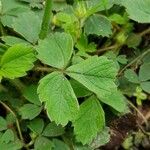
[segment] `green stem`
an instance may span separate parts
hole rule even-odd
[[[55,71],[59,70],[58,69],[47,67],[36,67],[32,69],[35,71],[44,72],[48,72],[49,73]]]
[[[50,19],[52,12],[52,0],[46,0],[44,14],[42,22],[40,34],[39,35],[40,39],[43,39],[47,37],[45,36],[47,36],[50,24]]]

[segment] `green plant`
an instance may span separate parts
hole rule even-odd
[[[143,51],[138,52],[136,59],[132,56],[131,61],[127,55],[122,53],[122,46],[132,47],[136,52],[141,42],[142,36],[149,33],[149,28],[140,33],[134,33],[134,24],[130,19],[142,23],[150,23],[149,13],[149,9],[150,4],[149,0],[139,1],[141,0],[135,0],[130,4],[129,0],[124,1],[102,0],[91,0],[72,1],[72,6],[64,1],[50,0],[36,0],[32,1],[28,0],[1,0],[0,3],[0,31],[1,35],[0,54],[0,77],[1,81],[0,90],[0,107],[6,109],[5,114],[0,116],[0,146],[2,150],[15,150],[23,148],[28,149],[33,148],[37,150],[61,149],[65,150],[74,149],[95,149],[109,142],[110,138],[110,134],[107,122],[107,111],[104,110],[108,108],[111,114],[120,116],[129,112],[129,110],[126,99],[123,87],[120,77],[125,77],[128,81],[122,80],[126,83],[129,82],[135,84],[134,91],[136,86],[140,86],[147,94],[150,88],[149,63],[147,56],[150,52],[147,46],[142,48]],[[132,96],[136,96],[138,105],[144,98],[137,92],[136,93],[130,91]],[[99,40],[104,40],[100,49],[99,47]],[[135,74],[139,67],[139,75]],[[28,137],[27,142],[24,134]],[[97,40],[90,40],[91,37]],[[133,68],[127,69],[132,66],[133,64]],[[148,98],[145,95],[144,99]]]

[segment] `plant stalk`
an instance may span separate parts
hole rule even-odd
[[[52,13],[52,0],[46,0],[44,14],[42,22],[40,34],[39,33],[39,38],[42,39],[46,38],[47,35],[49,30],[50,24],[50,20]]]

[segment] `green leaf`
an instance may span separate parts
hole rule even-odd
[[[150,80],[150,63],[146,63],[148,64],[144,64],[140,67],[139,76],[139,80],[141,81],[145,81]]]
[[[28,41],[34,44],[36,43],[39,37],[39,33],[41,28],[41,20],[35,13],[31,12],[26,12],[28,13],[23,13],[18,16],[20,17],[15,18],[12,27],[13,25],[13,29],[21,35]]]
[[[44,136],[52,137],[59,136],[65,133],[64,128],[60,125],[56,125],[55,122],[52,122],[48,124],[44,130],[42,134]]]
[[[23,146],[21,142],[19,140],[17,141],[6,144],[7,143],[0,143],[0,146],[1,150],[20,150],[22,147]]]
[[[90,91],[80,83],[73,79],[70,80],[71,86],[72,86],[76,96],[79,98],[80,97],[84,97],[88,96],[92,94],[92,92]]]
[[[92,34],[94,34],[100,36],[100,35],[103,36],[110,37],[108,36],[112,34],[111,28],[112,28],[110,21],[104,16],[100,15],[91,15],[93,16],[89,17],[85,23],[84,30],[87,35]]]
[[[88,15],[91,15],[99,11],[107,10],[108,9],[112,7],[114,3],[114,0],[91,0],[93,1],[89,0],[86,0],[87,12]]]
[[[97,97],[91,97],[81,104],[79,113],[75,121],[74,123],[73,121],[74,130],[75,136],[76,134],[76,139],[84,144],[86,144],[90,143],[97,134],[99,132],[103,129],[105,125],[105,121],[104,112],[99,102],[96,98]]]
[[[111,93],[107,94],[103,97],[100,96],[102,95],[98,95],[98,98],[104,103],[110,106],[119,112],[124,113],[129,113],[129,110],[127,106],[127,102],[124,100],[126,100],[125,97],[120,93],[122,92],[115,90],[117,89],[112,89]]]
[[[92,146],[92,149],[96,149],[99,148],[99,147],[104,145],[109,142],[110,138],[109,128],[107,126],[106,129],[105,127],[103,131],[102,129],[102,131],[98,133],[97,137],[94,139],[90,145],[91,148]]]
[[[139,35],[134,33],[130,33],[132,34],[129,34],[128,39],[127,37],[126,44],[127,44],[129,48],[135,48],[140,45],[141,41],[142,41],[142,37]]]
[[[15,139],[13,131],[11,129],[7,129],[9,130],[6,130],[0,139],[0,143],[4,143],[2,142],[7,143],[8,143],[12,141],[14,141],[14,137]]]
[[[39,99],[40,97],[41,102],[46,102],[46,104],[45,106],[47,110],[48,115],[51,120],[56,122],[56,124],[61,124],[64,126],[70,121],[74,120],[74,119],[78,112],[78,108],[79,108],[77,99],[69,82],[66,78],[61,72],[54,72],[50,74],[41,79],[40,82],[38,89]]]
[[[6,120],[2,117],[0,115],[0,131],[6,130],[7,128],[7,124]]]
[[[117,74],[117,70],[113,61],[109,60],[105,57],[103,56],[99,57],[95,56],[96,57],[91,57],[86,60],[79,63],[68,68],[66,73],[71,77],[73,78],[82,84],[91,91],[95,93],[101,101],[111,106],[118,111],[124,112],[124,111],[126,107],[123,96],[118,92],[117,93],[117,88],[114,82],[116,74]],[[110,96],[113,95],[113,98]],[[117,98],[114,97],[116,96]],[[117,102],[117,106],[116,104]]]
[[[114,83],[115,77],[117,73],[117,71],[114,66],[114,64],[110,59],[109,61],[106,57],[102,56],[101,57],[93,56],[75,65],[71,66],[67,69],[67,74],[82,84],[86,87],[93,92],[97,94],[100,93],[101,95],[105,95],[105,93],[110,93],[112,89],[113,89],[117,86]]]
[[[150,52],[148,53],[146,53],[148,54],[143,57],[143,61],[146,65],[146,63],[150,63],[150,58],[149,60],[150,56]],[[147,49],[147,51],[150,51],[150,49]]]
[[[42,108],[36,105],[32,104],[26,104],[22,106],[19,110],[22,117],[22,119],[27,119],[31,120],[40,114],[40,113],[42,109]]]
[[[38,55],[37,57],[45,64],[49,65],[53,67],[60,68],[65,68],[69,61],[71,57],[73,50],[73,42],[72,38],[69,34],[65,33],[54,33],[56,34],[51,34],[48,38],[39,41],[39,44],[36,49],[38,53]]]
[[[1,17],[1,21],[4,26],[7,26],[12,28],[13,20],[14,18],[18,17],[21,13],[25,12],[30,11],[29,7],[26,6],[28,5],[24,5],[19,2],[15,0],[6,0],[8,1],[4,0],[1,0],[2,4],[2,8],[1,13],[2,14]]]
[[[44,137],[38,137],[38,139],[37,137],[35,141],[34,148],[36,150],[43,150],[41,149],[46,150],[51,150],[54,146],[54,144],[52,143],[53,142],[48,139]]]
[[[122,0],[122,4],[126,7],[126,10],[129,15],[129,19],[130,18],[138,22],[143,23],[150,23],[150,1],[148,0],[131,0],[133,1],[129,0]]]
[[[2,39],[7,45],[12,46],[16,44],[24,43],[25,44],[30,44],[28,42],[24,40],[17,37],[11,36],[4,36],[0,38],[2,38]]]
[[[127,61],[126,55],[119,55],[119,57],[118,55],[116,59],[119,63],[123,64],[127,64],[128,60]]]
[[[148,82],[141,82],[141,84],[140,84],[143,90],[148,93],[150,94],[150,81],[146,81]]]
[[[129,81],[133,83],[139,83],[139,80],[137,74],[131,69],[127,69],[125,72],[124,76],[129,80],[127,81]]]
[[[88,43],[88,41],[87,36],[83,35],[81,35],[81,37],[78,41],[76,45],[76,49],[77,47],[79,51],[89,52],[93,52],[96,51],[96,44],[92,42],[93,43]]]
[[[35,58],[32,47],[27,46],[23,44],[16,44],[8,49],[4,54],[1,59],[0,64],[0,76],[1,76],[12,79],[19,77],[25,76],[26,75],[26,71],[30,70],[33,66],[33,62],[35,61]]]
[[[44,122],[41,118],[37,118],[31,121],[30,122],[28,126],[30,129],[31,130],[36,133],[41,134],[43,130],[44,126]]]
[[[41,103],[38,96],[37,91],[37,87],[39,86],[35,85],[32,85],[28,86],[24,89],[23,94],[24,97],[30,102],[36,105],[41,106]]]
[[[57,139],[53,139],[54,146],[53,150],[70,150],[70,149],[64,142]]]
[[[0,142],[0,149],[3,150],[20,150],[22,148],[23,144],[21,142],[21,140],[20,142],[17,138],[17,140],[7,143],[4,142]],[[5,134],[5,133],[4,132],[4,134]]]
[[[126,17],[125,19],[123,16],[122,16],[118,14],[115,13],[109,16],[109,20],[118,24],[122,25],[127,23]]]

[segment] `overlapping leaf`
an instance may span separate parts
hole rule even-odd
[[[70,60],[73,50],[73,42],[72,38],[69,34],[65,33],[54,33],[56,34],[52,34],[47,38],[43,40],[39,41],[39,44],[36,49],[38,53],[38,58],[44,63],[49,65],[53,67],[59,68],[63,68],[67,65],[69,60]]]
[[[12,27],[13,25],[13,29],[20,34],[28,41],[34,44],[36,43],[39,37],[39,33],[41,28],[41,21],[39,17],[39,16],[32,12],[25,12],[27,13],[23,13],[19,15],[20,16],[16,18],[12,21],[14,21]]]
[[[89,17],[85,23],[85,27],[84,29],[86,34],[89,34],[87,35],[92,34],[98,35],[101,36],[99,35],[103,36],[107,36],[107,37],[111,34],[112,34],[111,28],[111,24],[109,20],[104,16],[100,15],[91,15],[93,16]]]
[[[73,121],[74,131],[76,135],[77,140],[81,141],[84,144],[90,143],[95,136],[96,136],[98,132],[102,130],[105,124],[104,112],[98,100],[94,97],[95,96],[91,97],[87,100],[81,104],[79,114],[76,119],[74,123]]]
[[[38,88],[38,91],[40,99],[42,102],[46,102],[46,106],[48,115],[51,120],[51,121],[55,121],[58,124],[66,125],[68,122],[74,120],[78,112],[78,108],[79,108],[77,99],[69,82],[63,75],[62,73],[58,72],[54,72],[46,76],[42,79],[40,80],[40,84]]]

